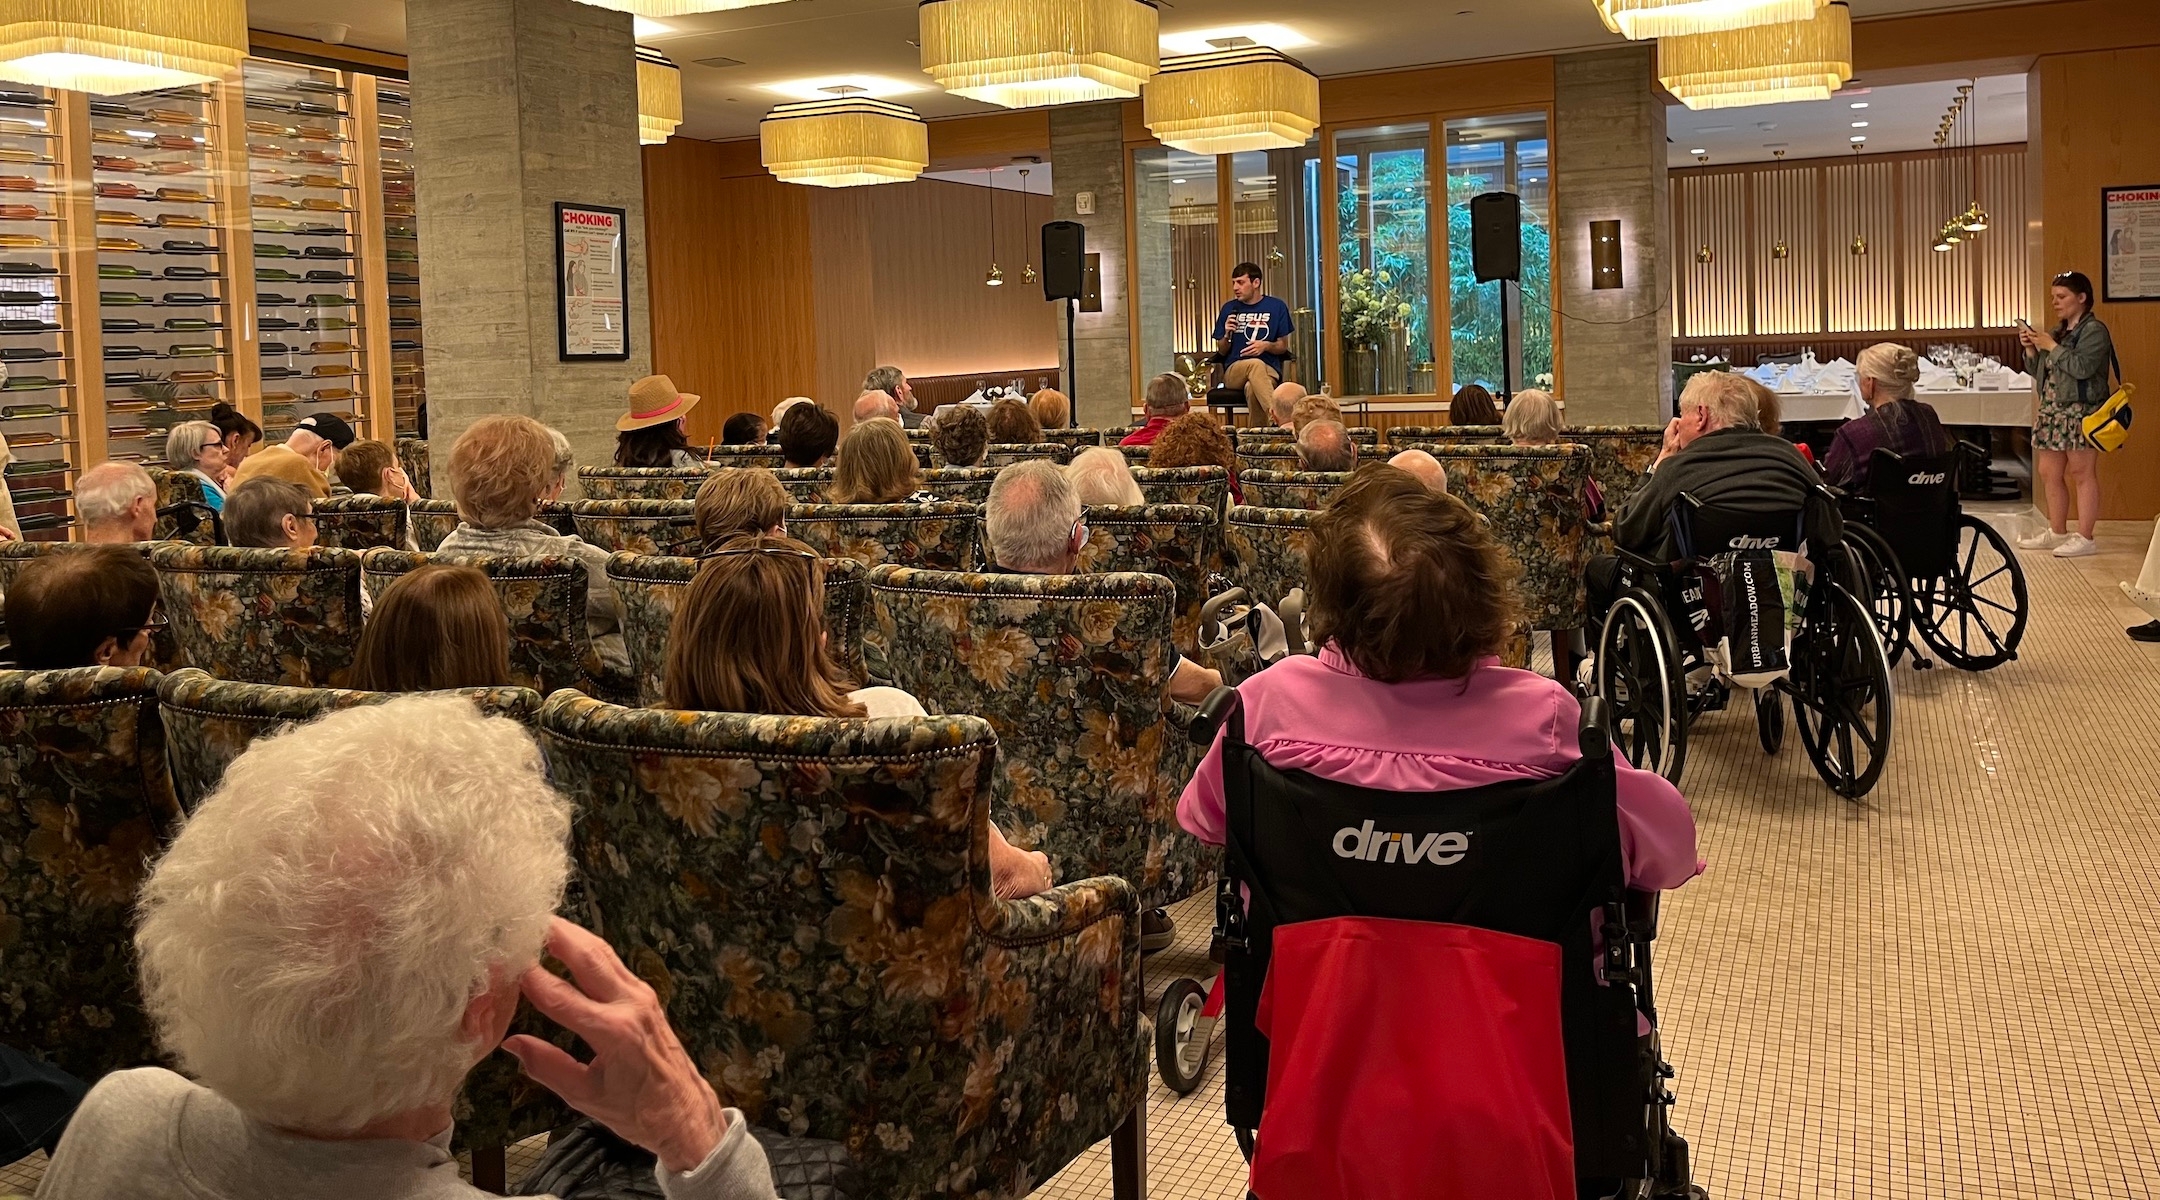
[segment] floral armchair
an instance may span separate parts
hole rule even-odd
[[[1483,444],[1497,444],[1505,441],[1503,427],[1498,425],[1431,426],[1405,425],[1392,428],[1387,431],[1387,445],[1394,451],[1417,447],[1424,443],[1439,442],[1467,442]]]
[[[1166,468],[1150,468],[1132,465],[1131,472],[1148,504],[1198,505],[1222,513],[1228,501],[1228,473],[1223,467],[1209,466]]]
[[[1106,444],[1117,450],[1127,458],[1128,466],[1136,469],[1145,465],[1152,451],[1152,445],[1124,445],[1121,439],[1132,431],[1116,431],[1116,438],[1106,437]]]
[[[1307,472],[1292,469],[1283,471],[1249,471],[1241,474],[1240,482],[1246,504],[1253,507],[1309,509],[1321,509],[1335,492],[1352,478],[1352,472]]]
[[[1073,452],[1086,448],[1104,445],[1104,430],[1091,428],[1060,428],[1043,430],[1044,440],[1063,444]]]
[[[619,552],[610,557],[608,577],[622,603],[623,631],[637,685],[638,703],[650,706],[661,702],[669,634],[681,594],[695,576],[701,561],[690,557],[653,556]],[[856,681],[867,682],[862,638],[867,602],[867,568],[853,559],[825,559],[824,615],[829,650],[838,666]]]
[[[395,454],[409,484],[423,497],[432,497],[431,462],[430,444],[427,439],[415,437],[401,437],[396,439]]]
[[[659,500],[587,500],[572,504],[572,516],[579,538],[609,551],[626,551],[643,555],[696,554],[704,549],[696,528],[694,505],[691,501]]]
[[[1650,466],[1654,463],[1662,446],[1664,427],[1660,425],[1588,425],[1566,429],[1562,435],[1565,441],[1586,446],[1590,453],[1590,474],[1604,496],[1608,512],[1615,512],[1648,483]]]
[[[1233,506],[1227,514],[1224,527],[1224,540],[1230,583],[1243,588],[1254,602],[1277,607],[1289,592],[1306,585],[1306,557],[1312,521],[1319,515],[1315,510]]]
[[[1090,537],[1081,552],[1079,570],[1086,573],[1147,572],[1167,577],[1176,588],[1172,625],[1174,644],[1185,655],[1196,656],[1201,609],[1208,598],[1209,576],[1221,567],[1220,526],[1213,511],[1202,506],[1169,505],[1089,506],[1085,515]]]
[[[663,1000],[671,1025],[722,1097],[759,1126],[846,1143],[860,1168],[863,1195],[889,1200],[955,1197],[1018,1200],[1098,1141],[1112,1136],[1118,1194],[1140,1194],[1138,1130],[1149,1087],[1150,1035],[1144,1021],[1138,898],[1121,878],[1083,878],[1026,901],[997,901],[989,890],[987,827],[996,738],[985,721],[965,716],[860,721],[626,709],[560,694],[543,705],[540,738],[553,780],[579,807],[573,840],[587,919]],[[474,1096],[465,1120],[514,1128]]]
[[[152,466],[145,468],[156,489],[155,506],[158,514],[153,536],[160,540],[179,540],[201,545],[219,545],[224,541],[220,515],[210,507],[201,479],[191,472]]]
[[[1072,447],[1058,441],[1048,440],[1038,443],[993,443],[987,446],[983,466],[997,468],[1024,460],[1042,458],[1061,464],[1068,462],[1072,453]]]
[[[399,499],[368,495],[346,495],[316,500],[313,505],[319,538],[318,545],[359,551],[382,546],[404,547],[408,540],[409,522],[405,502]]]
[[[923,472],[924,488],[934,494],[938,500],[960,502],[979,505],[987,502],[988,494],[1000,468],[993,467],[971,467],[967,468],[938,468]]]
[[[458,527],[459,519],[454,502],[446,499],[416,501],[410,505],[409,517],[414,544],[423,552],[432,552]]]
[[[488,576],[504,606],[510,633],[509,658],[511,684],[546,694],[566,686],[596,694],[629,695],[633,682],[609,669],[594,649],[587,619],[588,583],[585,564],[575,557],[420,553],[389,549],[367,551],[360,568],[361,582],[375,601],[394,580],[429,562],[452,562],[473,566]]]
[[[701,451],[693,448],[693,453],[705,455],[714,468],[746,467],[763,467],[777,470],[785,466],[784,455],[778,445],[740,445],[714,446]]]
[[[834,471],[829,467],[786,468],[775,471],[776,476],[793,503],[813,504],[826,502],[826,491],[832,482]]]
[[[1434,443],[1424,447],[1438,458],[1446,472],[1449,491],[1485,517],[1495,535],[1522,571],[1518,585],[1528,626],[1540,630],[1571,630],[1585,627],[1587,616],[1583,578],[1589,552],[1582,492],[1589,477],[1590,452],[1582,446],[1450,446]]]
[[[712,473],[707,469],[579,467],[576,473],[585,500],[614,500],[637,499],[662,500],[690,500]],[[772,463],[759,461],[744,465],[780,466],[778,452],[774,450]]]
[[[1286,473],[1298,470],[1298,460],[1295,442],[1285,441],[1240,442],[1236,451],[1241,487],[1245,475],[1252,472]]]
[[[182,820],[165,760],[165,740],[156,703],[159,675],[155,670],[88,667],[54,671],[0,671],[0,847],[0,982],[0,1041],[89,1081],[109,1071],[157,1061],[153,1030],[139,1003],[131,938],[135,896],[151,861]]]
[[[1162,907],[1201,890],[1212,882],[1215,854],[1178,827],[1175,804],[1199,757],[1172,719],[1166,692],[1172,669],[1173,586],[1162,576],[1130,573],[1057,576],[964,574],[885,567],[871,572],[872,643],[890,647],[891,680],[934,712],[978,714],[988,720],[1000,739],[995,816],[1009,841],[1046,852],[1063,878],[1112,874],[1133,882],[1145,908]]]
[[[362,627],[360,588],[361,554],[348,549],[316,547],[304,550],[163,544],[151,548],[150,559],[158,574],[160,596],[176,646],[184,660],[221,678],[304,687],[340,687],[349,671]]]
[[[794,505],[787,510],[787,532],[824,556],[852,558],[870,568],[886,563],[945,570],[968,570],[974,567],[980,511],[974,503],[940,501],[924,504],[840,505]]]
[[[1295,432],[1280,425],[1270,424],[1229,428],[1237,449],[1241,452],[1272,443],[1294,442]],[[1352,442],[1364,447],[1377,447],[1381,442],[1381,429],[1369,426],[1350,426],[1348,430]]]

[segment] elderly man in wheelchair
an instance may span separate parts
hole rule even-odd
[[[1839,503],[1790,444],[1758,430],[1755,401],[1738,376],[1707,372],[1689,381],[1650,482],[1618,513],[1610,527],[1616,553],[1592,558],[1585,574],[1591,609],[1604,614],[1589,668],[1595,691],[1612,706],[1616,737],[1630,760],[1677,782],[1685,761],[1689,726],[1696,716],[1724,708],[1735,687],[1753,693],[1760,744],[1773,755],[1783,743],[1785,697],[1790,696],[1801,738],[1821,778],[1848,799],[1865,795],[1880,774],[1889,744],[1892,700],[1888,660],[1857,570],[1848,556]]]

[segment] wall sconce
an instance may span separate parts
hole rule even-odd
[[[1790,258],[1790,248],[1784,239],[1780,238],[1774,244],[1771,250],[1771,257],[1775,260],[1784,260]]]
[[[1710,264],[1714,262],[1714,252],[1708,244],[1703,244],[1698,249],[1695,255],[1695,261],[1699,264]]]
[[[1590,222],[1592,279],[1592,290],[1618,289],[1624,286],[1620,237],[1622,223],[1618,220],[1603,220]]]
[[[1856,234],[1852,240],[1849,247],[1850,254],[1857,257],[1869,255],[1869,246],[1863,235]]]

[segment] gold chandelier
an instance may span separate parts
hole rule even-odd
[[[1147,0],[923,0],[918,9],[922,67],[946,92],[1010,108],[1025,108],[1137,96],[1158,65],[1158,20],[1156,7]]]
[[[1214,155],[1304,146],[1319,125],[1318,78],[1299,62],[1264,46],[1167,59],[1142,91],[1146,126],[1167,146],[1197,154]]]
[[[1594,5],[1607,28],[1634,41],[1723,31],[1764,24],[1811,19],[1830,0],[1594,0]]]
[[[857,95],[833,99],[784,104],[774,107],[760,123],[761,159],[767,170],[784,182],[830,187],[846,187],[913,180],[929,166],[927,124],[908,107]]]
[[[666,18],[737,9],[781,2],[783,0],[578,0],[588,5],[650,18]]]
[[[638,104],[639,138],[641,144],[659,144],[668,140],[683,120],[683,103],[680,69],[673,63],[657,52],[638,46],[636,68]]]
[[[1850,10],[1842,0],[1834,0],[1811,19],[1663,39],[1658,42],[1659,81],[1689,109],[1715,109],[1827,98],[1853,77]]]
[[[0,80],[107,95],[237,79],[249,46],[246,0],[0,0]]]

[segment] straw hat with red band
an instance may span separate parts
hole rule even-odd
[[[700,399],[698,395],[679,393],[670,377],[662,375],[650,375],[639,380],[629,388],[629,411],[616,422],[618,431],[630,431],[662,424],[678,419],[696,406]]]

